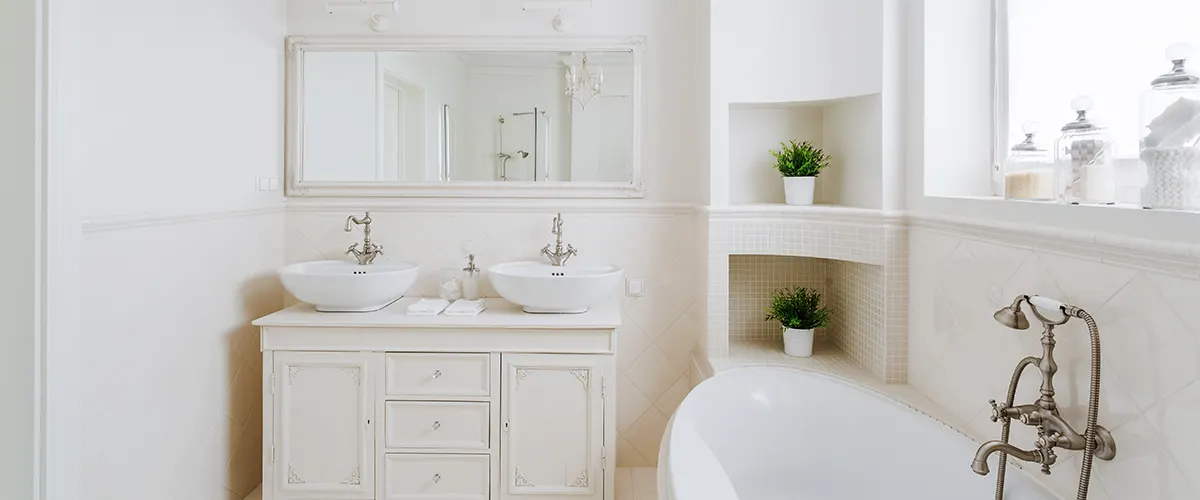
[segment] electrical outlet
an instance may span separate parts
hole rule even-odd
[[[626,280],[626,296],[633,297],[640,297],[644,295],[645,291],[645,284],[643,279],[637,278],[631,278]]]

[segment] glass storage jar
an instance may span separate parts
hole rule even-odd
[[[1149,90],[1142,95],[1140,103],[1140,124],[1142,132],[1139,155],[1146,182],[1142,191],[1142,205],[1147,208],[1180,209],[1200,209],[1200,77],[1187,71],[1184,65],[1193,52],[1191,45],[1180,43],[1168,48],[1166,54],[1173,66],[1171,71],[1154,79]]]
[[[1113,144],[1107,129],[1093,122],[1087,115],[1093,104],[1091,97],[1081,96],[1072,100],[1071,105],[1078,117],[1061,128],[1062,134],[1056,142],[1055,153],[1059,200],[1066,203],[1113,204],[1116,200],[1116,185],[1113,153]]]
[[[1004,195],[1006,199],[1019,200],[1052,201],[1057,199],[1054,159],[1050,151],[1038,147],[1035,141],[1035,123],[1025,123],[1022,128],[1026,138],[1011,148],[1004,165]]]

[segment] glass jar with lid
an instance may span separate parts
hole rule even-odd
[[[1077,115],[1076,119],[1063,126],[1055,147],[1055,158],[1059,191],[1059,200],[1066,203],[1111,204],[1116,202],[1116,184],[1112,141],[1107,129],[1092,121],[1087,114],[1093,106],[1093,99],[1081,95],[1070,102]]]
[[[1145,175],[1145,183],[1142,193],[1142,205],[1148,208],[1183,209],[1200,209],[1200,77],[1186,70],[1185,63],[1193,53],[1193,46],[1181,42],[1168,48],[1166,54],[1173,66],[1170,71],[1154,79],[1149,90],[1143,94],[1140,103],[1140,122],[1142,133],[1139,156]]]
[[[1039,147],[1035,141],[1036,124],[1027,121],[1022,127],[1026,139],[1011,148],[1004,165],[1004,195],[1006,199],[1019,200],[1053,201],[1058,198],[1054,158],[1050,151]]]

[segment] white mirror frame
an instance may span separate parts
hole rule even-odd
[[[436,197],[507,198],[644,198],[642,166],[644,108],[642,86],[645,37],[521,37],[503,36],[481,37],[367,36],[289,36],[286,40],[287,68],[286,95],[286,150],[285,195],[311,197]],[[600,52],[605,51],[630,51],[633,56],[632,180],[626,183],[606,182],[465,182],[307,181],[303,180],[304,164],[303,88],[304,54],[308,51],[419,51],[423,50]]]

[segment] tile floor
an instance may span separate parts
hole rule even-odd
[[[656,480],[657,468],[625,468],[619,467],[616,471],[616,500],[658,500],[657,485]]]

